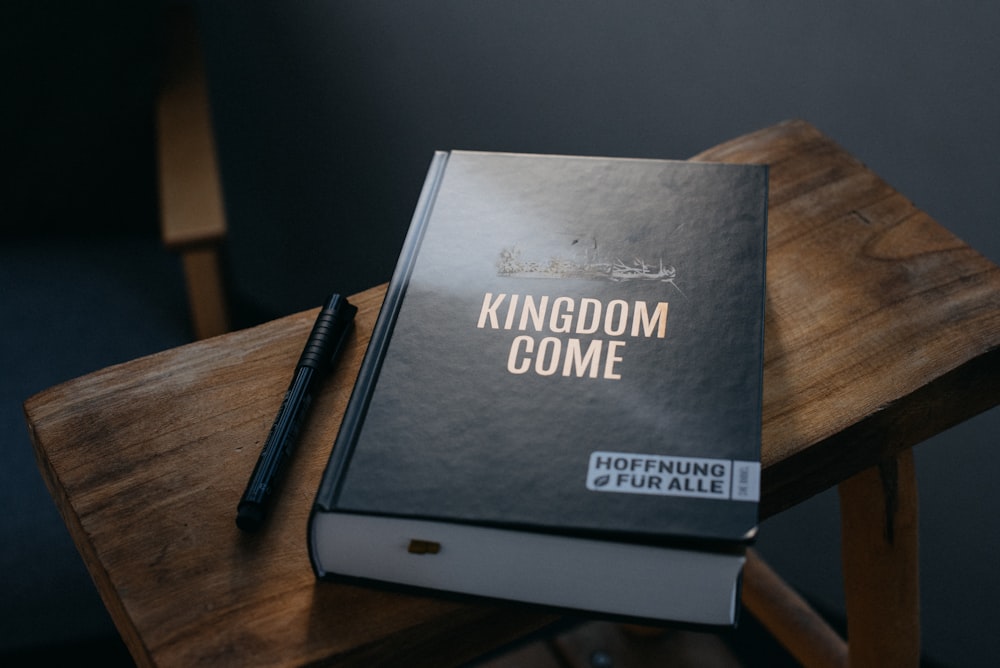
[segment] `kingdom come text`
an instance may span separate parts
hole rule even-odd
[[[592,298],[555,297],[497,293],[485,293],[477,325],[481,329],[508,330],[527,333],[514,336],[507,359],[507,371],[513,374],[535,373],[544,376],[556,375],[620,380],[619,364],[626,346],[626,338],[666,338],[668,302],[658,302],[651,307],[647,302],[616,299],[605,302]]]

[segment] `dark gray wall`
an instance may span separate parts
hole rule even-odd
[[[202,2],[220,147],[232,227],[233,271],[237,288],[269,311],[287,312],[315,304],[331,287],[353,290],[387,279],[432,151],[453,148],[683,158],[728,138],[795,116],[814,122],[927,211],[997,261],[1000,244],[994,229],[1000,196],[996,187],[1000,150],[1000,37],[1000,9],[962,9],[968,3],[630,2],[289,2]]]

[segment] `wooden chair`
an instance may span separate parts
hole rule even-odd
[[[221,247],[226,235],[226,220],[212,127],[205,71],[193,10],[186,4],[172,6],[164,15],[163,28],[164,65],[163,79],[156,103],[156,134],[161,237],[165,245],[180,254],[185,277],[192,323],[196,338],[207,338],[229,331],[229,318],[221,264]]]
[[[383,296],[384,285],[356,295],[357,327],[340,368],[318,397],[267,532],[245,537],[234,527],[234,510],[316,312],[305,312],[96,372],[42,392],[24,403],[40,469],[133,658],[142,665],[213,663],[272,665],[337,661],[354,666],[405,660],[408,665],[445,665],[461,662],[554,621],[555,617],[519,607],[454,602],[313,581],[305,543],[306,517]],[[835,485],[841,497],[843,558],[849,643],[845,643],[753,553],[746,566],[743,602],[805,665],[916,666],[920,655],[916,491],[911,448],[919,442],[1000,402],[1000,270],[932,220],[813,126],[795,120],[753,133],[704,152],[694,159],[770,164],[770,183],[761,516],[769,517]]]

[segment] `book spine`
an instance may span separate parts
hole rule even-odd
[[[448,160],[448,152],[438,151],[433,156],[413,217],[361,366],[358,377],[350,398],[312,509],[312,513],[330,511],[335,507],[342,476],[351,458],[398,314],[407,289],[412,271]]]

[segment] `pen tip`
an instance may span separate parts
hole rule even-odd
[[[236,521],[237,526],[244,531],[253,532],[258,530],[262,523],[264,516],[263,510],[258,504],[243,504],[239,506]]]

